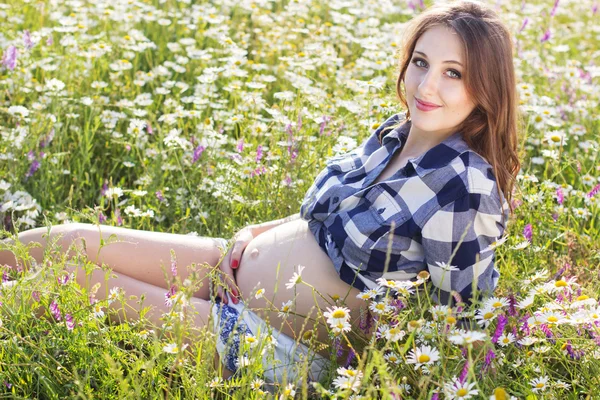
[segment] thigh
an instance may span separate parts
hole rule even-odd
[[[174,274],[172,264],[176,266],[176,274],[184,281],[189,275],[188,266],[195,262],[199,278],[204,284],[194,295],[203,299],[209,299],[209,285],[206,275],[218,262],[222,256],[219,238],[197,237],[186,235],[138,230],[108,226],[99,226],[88,224],[81,224],[77,232],[78,237],[85,239],[86,252],[90,260],[99,264],[105,264],[118,273],[122,273],[137,280],[159,287],[168,289]],[[100,243],[101,238],[105,243],[101,248]],[[175,256],[173,260],[171,250]]]

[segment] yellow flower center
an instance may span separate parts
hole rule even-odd
[[[430,361],[430,357],[429,356],[425,354],[421,354],[418,358],[418,362],[421,363],[426,363]]]
[[[569,285],[563,280],[559,280],[555,282],[555,287],[565,287]]]
[[[544,387],[545,385],[546,384],[539,382],[541,383],[538,383],[536,384],[536,388],[540,389]]]
[[[345,311],[341,310],[337,310],[332,314],[333,318],[339,319],[340,318],[344,318],[346,315]]]
[[[506,400],[507,396],[507,395],[506,391],[502,388],[496,388],[494,391],[494,395],[496,400]]]
[[[582,295],[576,298],[578,299],[575,300],[580,301],[589,299],[589,296],[585,295]]]
[[[446,322],[449,324],[453,324],[457,322],[455,317],[451,316],[449,316],[446,318]]]
[[[554,316],[550,316],[549,318],[548,316],[548,321],[554,323],[558,321],[558,318]]]
[[[376,308],[379,310],[383,310],[385,309],[385,305],[382,303],[380,303],[376,305]]]
[[[347,375],[352,377],[356,376],[356,372],[353,370],[347,370]]]
[[[464,397],[468,393],[467,389],[463,388],[462,388],[460,389],[456,392],[456,395],[459,397]]]
[[[490,319],[495,315],[491,312],[487,312],[489,313],[484,314],[483,318],[486,320]]]
[[[502,306],[503,304],[501,302],[497,301],[498,302],[493,303],[493,307],[497,308]]]

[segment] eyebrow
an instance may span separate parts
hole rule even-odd
[[[447,60],[443,62],[446,63],[452,63],[460,65],[461,67],[465,67],[460,62],[453,60]],[[418,53],[424,56],[425,57],[427,57],[428,56],[424,53],[419,51],[415,51],[413,52]]]

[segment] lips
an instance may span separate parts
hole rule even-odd
[[[440,106],[436,104],[423,101],[415,97],[415,100],[421,104],[427,107],[440,107]]]

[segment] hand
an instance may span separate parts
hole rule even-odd
[[[247,246],[254,237],[253,228],[252,226],[247,226],[236,233],[233,237],[233,245],[226,254],[219,265],[219,268],[225,279],[224,285],[226,286],[225,289],[220,285],[217,289],[217,293],[224,303],[228,303],[227,297],[225,295],[225,291],[229,291],[232,295],[232,300],[236,305],[238,302],[239,292],[235,281],[234,270],[238,268],[243,252]]]

